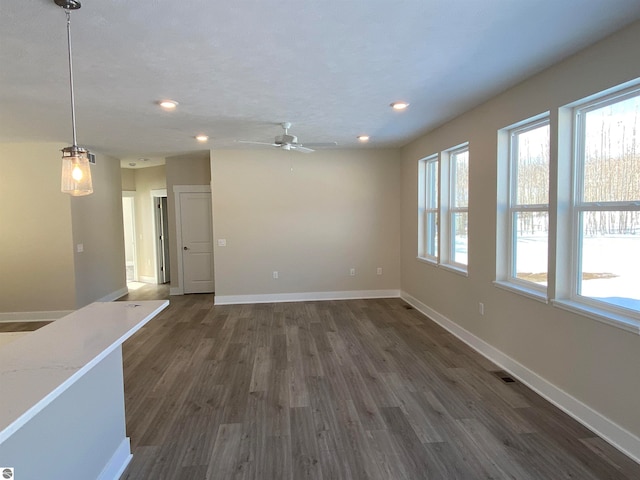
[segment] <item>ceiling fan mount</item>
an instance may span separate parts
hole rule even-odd
[[[81,8],[81,5],[80,1],[76,0],[54,0],[55,4],[61,7],[66,10],[75,10]]]
[[[316,143],[310,144],[303,144],[298,142],[298,137],[289,133],[289,130],[292,126],[291,122],[283,122],[279,124],[285,132],[281,135],[276,136],[273,143],[246,141],[239,140],[236,142],[240,143],[260,145],[267,145],[279,148],[288,151],[297,151],[303,153],[311,153],[316,150],[308,147],[327,147],[336,146],[337,142]]]

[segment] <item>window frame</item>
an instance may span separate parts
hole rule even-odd
[[[547,179],[547,204],[518,204],[518,156],[519,152],[514,146],[517,136],[544,126],[550,126],[550,118],[548,113],[524,121],[507,129],[509,146],[508,153],[507,220],[507,233],[508,237],[506,259],[507,272],[505,278],[506,282],[523,289],[537,292],[547,298],[549,279],[549,235],[547,239],[547,285],[542,285],[529,281],[517,278],[517,226],[514,218],[518,213],[531,212],[538,212],[550,214],[549,200],[550,190],[549,175]],[[551,145],[549,150],[549,158],[551,153]]]
[[[440,156],[436,153],[419,160],[419,186],[418,191],[419,199],[419,206],[418,213],[419,217],[418,226],[418,258],[425,261],[438,264],[440,258],[439,251],[440,243],[439,245],[440,187]],[[430,214],[436,216],[435,224],[429,221]]]
[[[586,113],[636,97],[640,97],[640,87],[636,86],[619,90],[612,93],[604,93],[573,106],[572,113],[573,126],[572,131],[573,150],[571,158],[571,200],[569,204],[571,224],[570,230],[572,255],[568,262],[570,288],[568,297],[569,305],[579,309],[584,309],[598,317],[605,317],[609,320],[620,320],[624,323],[628,323],[627,318],[634,324],[640,323],[640,311],[627,308],[578,294],[582,281],[582,269],[581,261],[583,249],[583,227],[582,223],[583,213],[597,211],[625,211],[640,212],[640,199],[628,201],[584,201],[584,188]],[[563,303],[561,298],[558,303]]]
[[[456,192],[456,170],[455,157],[462,153],[467,152],[467,169],[470,165],[470,145],[469,141],[443,151],[441,164],[440,215],[441,222],[440,229],[440,264],[452,270],[466,275],[468,271],[469,253],[469,242],[468,238],[469,232],[469,175],[467,171],[466,185],[467,189],[467,201],[465,207],[457,206],[455,198]],[[464,212],[467,216],[466,226],[467,236],[467,264],[455,262],[455,216]]]

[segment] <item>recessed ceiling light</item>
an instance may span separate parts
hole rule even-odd
[[[136,166],[136,163],[135,162],[131,162],[130,161],[129,166],[134,167]]]
[[[367,135],[360,135],[356,138],[360,141],[362,142],[366,142],[371,138]]]
[[[409,105],[409,103],[407,102],[398,101],[400,102],[395,102],[390,104],[391,107],[396,110],[402,110],[406,109]]]
[[[163,100],[158,102],[159,105],[163,108],[167,110],[173,110],[178,106],[178,102],[171,100]]]
[[[208,136],[203,134],[200,134],[195,136],[196,140],[197,140],[200,142],[206,142],[209,138]]]

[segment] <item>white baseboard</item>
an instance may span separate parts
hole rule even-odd
[[[214,296],[214,305],[264,303],[300,302],[305,301],[339,300],[356,299],[385,298],[400,297],[400,290],[363,290],[361,291],[316,292],[289,293],[279,294],[232,295]]]
[[[138,282],[153,284],[157,284],[157,280],[156,277],[144,276],[138,276]]]
[[[66,310],[64,311],[49,311],[27,312],[0,312],[0,323],[15,322],[53,321],[75,312],[72,310]],[[128,294],[128,289],[125,287],[109,294],[95,301],[98,302],[108,302],[116,300]]]
[[[129,293],[128,289],[125,287],[121,289],[120,289],[105,296],[97,300],[99,302],[110,302],[118,299],[128,294]]]
[[[183,295],[184,293],[181,287],[170,287],[170,295]]]
[[[401,298],[454,335],[475,350],[515,377],[534,391],[615,447],[640,464],[640,438],[610,420],[598,412],[567,393],[507,355],[439,313],[409,294],[403,291]]]
[[[74,310],[66,310],[64,311],[49,311],[27,312],[0,312],[0,323],[7,322],[53,321],[73,313]]]
[[[130,441],[129,437],[125,437],[110,459],[98,478],[98,480],[118,480],[121,476],[131,460],[132,456],[130,449]]]

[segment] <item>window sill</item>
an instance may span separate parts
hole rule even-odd
[[[640,321],[611,312],[602,309],[598,309],[575,301],[567,300],[552,300],[551,303],[557,307],[571,312],[580,314],[602,323],[627,331],[640,335]]]
[[[434,260],[428,259],[424,257],[419,257],[419,256],[415,258],[420,262],[429,265],[456,273],[466,277],[468,277],[468,270],[458,267],[454,265],[446,264],[441,264]]]
[[[438,266],[441,268],[463,276],[468,277],[468,270],[462,268],[454,265],[448,264],[439,264]]]
[[[531,288],[527,288],[523,286],[508,282],[504,281],[499,281],[497,280],[493,282],[495,286],[504,290],[519,294],[540,302],[547,304],[550,303],[545,293],[541,291]]]
[[[437,261],[424,257],[417,256],[416,259],[421,262],[429,265],[436,266],[437,268],[438,264]]]

